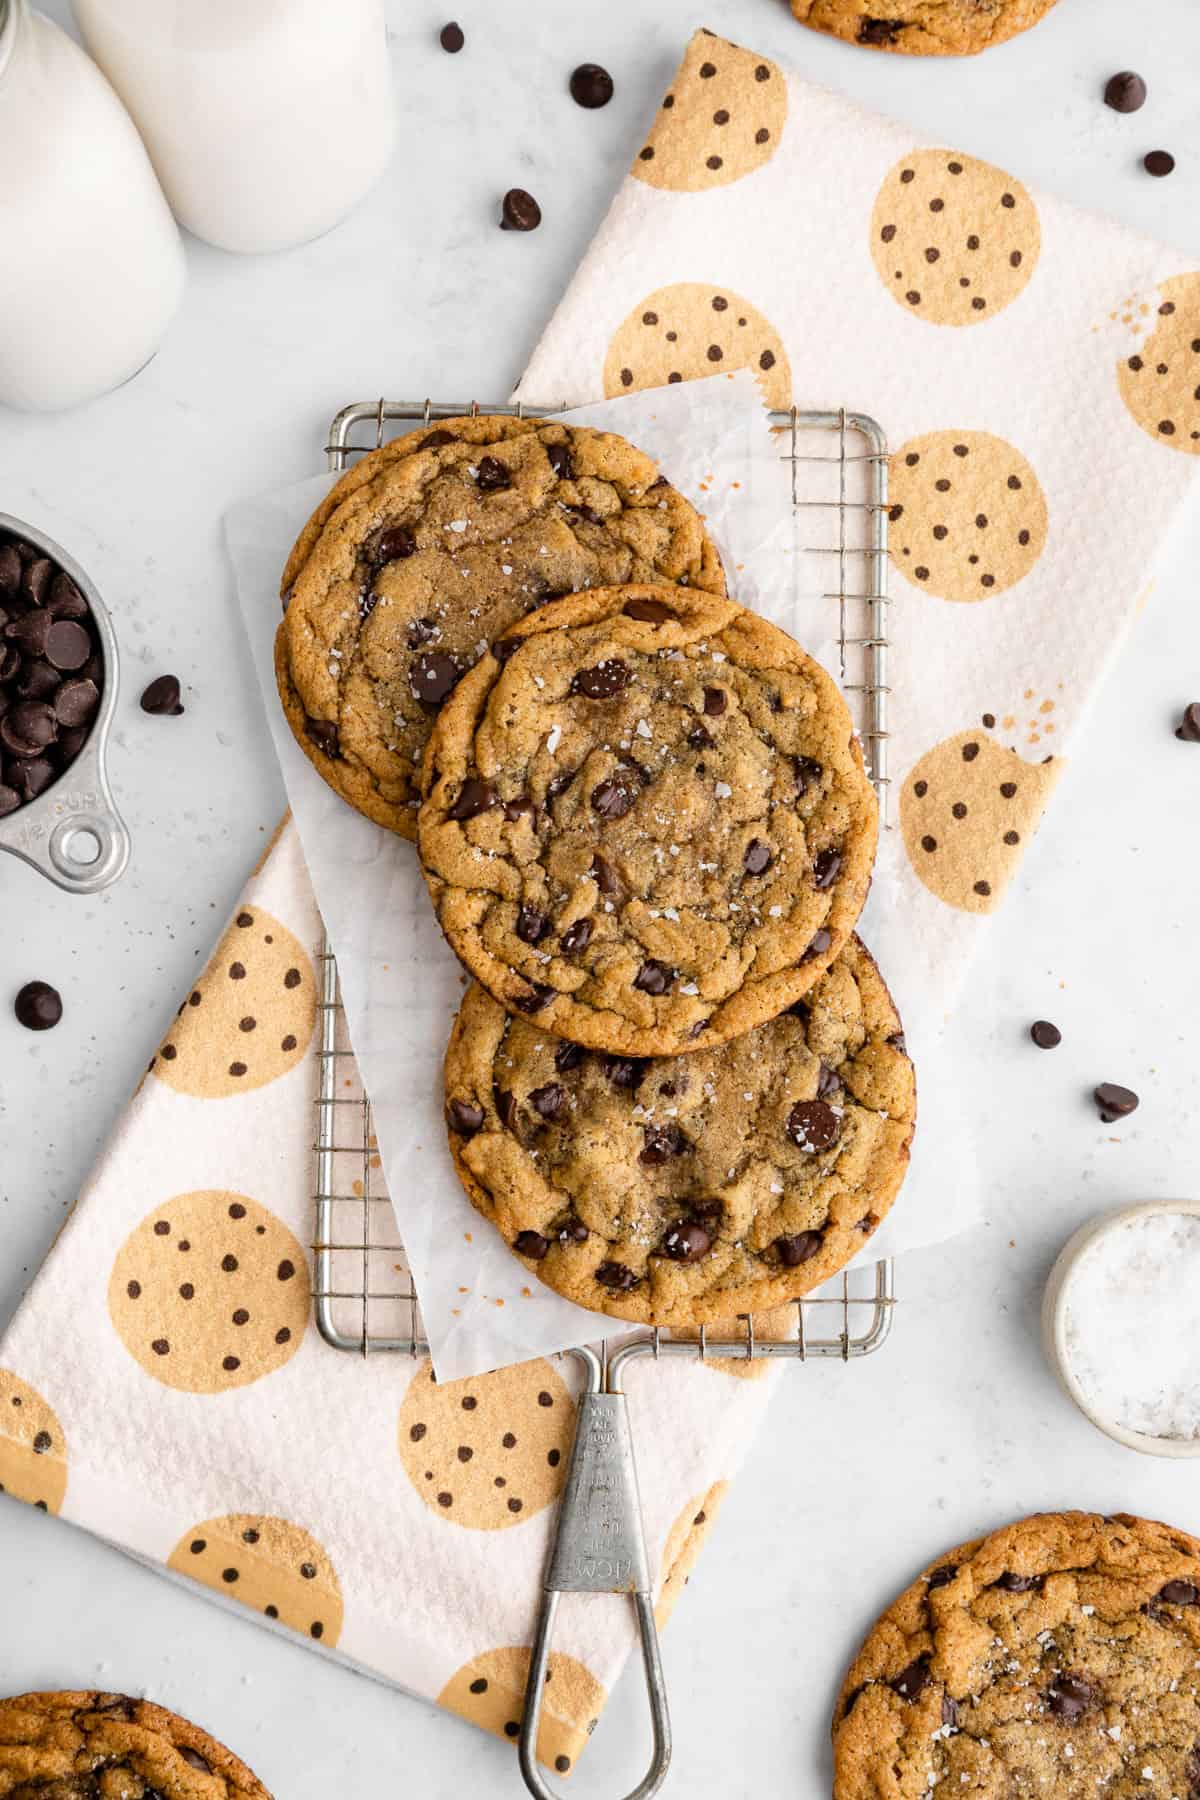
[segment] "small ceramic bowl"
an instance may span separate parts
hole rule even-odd
[[[1072,1366],[1066,1339],[1066,1317],[1071,1281],[1084,1254],[1091,1250],[1102,1237],[1126,1226],[1132,1219],[1157,1215],[1200,1216],[1200,1201],[1164,1200],[1146,1202],[1119,1208],[1088,1221],[1066,1242],[1048,1278],[1042,1304],[1042,1336],[1046,1356],[1066,1393],[1090,1422],[1112,1439],[1125,1447],[1147,1454],[1171,1458],[1188,1458],[1200,1455],[1200,1439],[1163,1438],[1128,1429],[1118,1421],[1096,1410],[1080,1385]]]
[[[15,855],[67,892],[83,895],[94,894],[115,882],[127,867],[130,850],[129,833],[116,808],[109,785],[105,761],[107,739],[117,703],[119,679],[117,642],[111,619],[93,583],[67,552],[46,534],[22,520],[0,512],[0,528],[39,548],[71,577],[87,601],[96,624],[104,665],[104,689],[88,738],[78,756],[41,795],[0,820],[0,851]]]

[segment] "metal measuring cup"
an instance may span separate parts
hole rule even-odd
[[[51,537],[22,520],[0,512],[0,528],[38,548],[75,582],[92,612],[104,665],[104,687],[90,733],[78,756],[41,795],[0,820],[0,850],[17,856],[66,892],[84,895],[96,893],[116,881],[125,870],[130,854],[129,832],[115,805],[107,777],[105,750],[118,696],[119,656],[116,637],[108,611],[86,573]]]

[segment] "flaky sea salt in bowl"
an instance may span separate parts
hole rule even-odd
[[[1200,1201],[1155,1201],[1123,1208],[1087,1222],[1064,1246],[1048,1279],[1042,1310],[1042,1331],[1047,1355],[1068,1395],[1093,1424],[1123,1446],[1163,1457],[1200,1456]]]

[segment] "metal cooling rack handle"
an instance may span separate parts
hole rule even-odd
[[[536,1629],[519,1748],[520,1769],[527,1788],[538,1800],[560,1800],[538,1768],[536,1751],[552,1638],[562,1593],[625,1594],[632,1599],[636,1613],[652,1722],[653,1750],[648,1772],[624,1800],[648,1800],[657,1793],[668,1771],[672,1751],[669,1711],[653,1608],[638,1483],[624,1393],[603,1390],[603,1366],[592,1351],[574,1351],[587,1365],[587,1382],[579,1402],[574,1443]]]

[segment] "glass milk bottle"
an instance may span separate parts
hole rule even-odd
[[[394,117],[382,0],[72,0],[86,42],[139,126],[175,215],[190,231],[219,247],[244,252],[279,251],[321,235],[349,212],[382,172],[393,145]]]
[[[136,129],[102,74],[71,39],[22,0],[0,0],[0,403],[36,411],[67,408],[113,388],[135,374],[154,354],[181,296],[185,267],[179,235]]]

